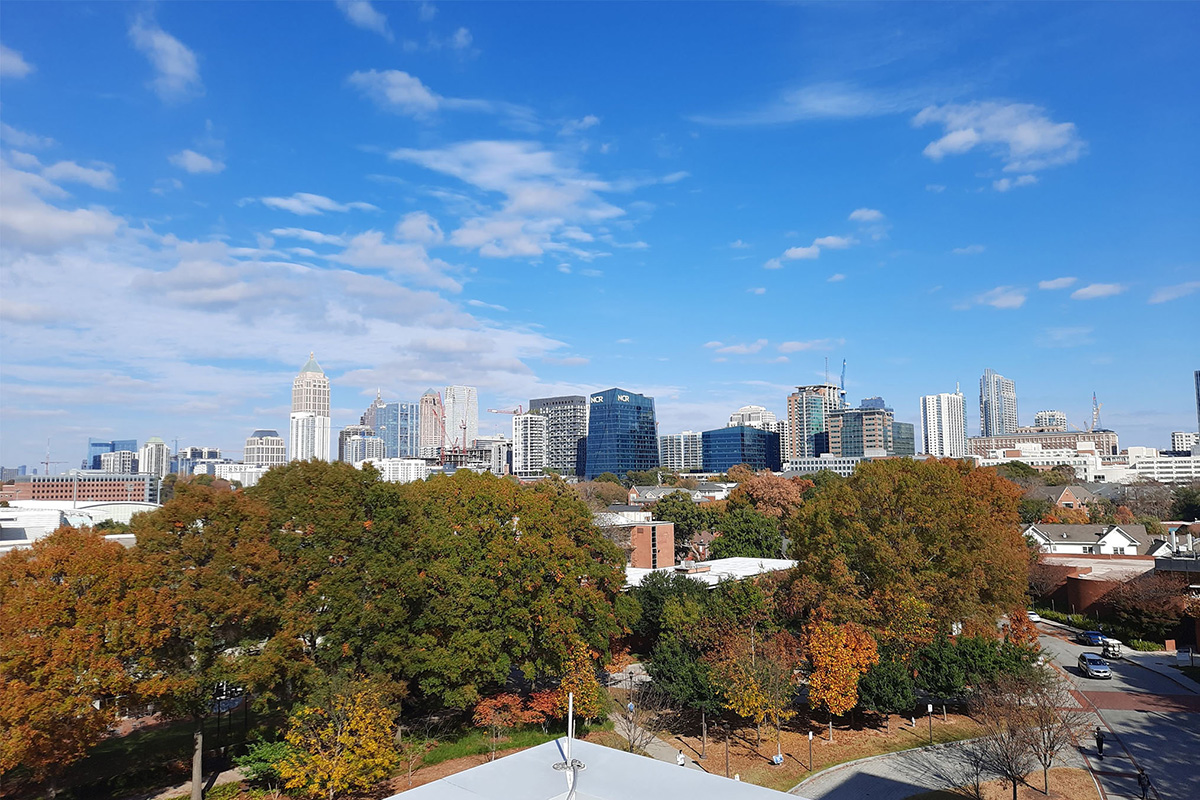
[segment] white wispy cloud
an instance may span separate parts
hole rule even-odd
[[[154,22],[140,15],[129,29],[129,35],[135,47],[149,59],[157,74],[150,85],[163,101],[178,101],[202,94],[204,90],[199,73],[198,61],[194,52],[173,36],[165,32]]]
[[[1097,299],[1114,296],[1123,293],[1128,287],[1122,284],[1112,283],[1093,283],[1076,290],[1070,295],[1072,299],[1083,300]]]
[[[855,210],[850,213],[848,219],[852,221],[867,223],[874,222],[881,222],[884,218],[884,214],[879,210],[863,207]]]
[[[581,131],[589,129],[601,123],[600,117],[589,114],[579,119],[569,120],[564,123],[559,131],[559,135],[572,135]]]
[[[343,237],[301,228],[288,227],[290,228],[273,228],[270,232],[273,236],[298,239],[316,244],[344,245],[345,241]]]
[[[661,178],[660,182],[664,184],[671,184],[676,183],[690,177],[690,173],[686,171],[676,171]]]
[[[355,26],[378,34],[390,42],[394,40],[393,34],[389,27],[387,17],[372,6],[370,0],[337,0],[337,6],[343,13],[348,21]]]
[[[20,130],[6,123],[0,123],[0,139],[14,147],[30,149],[42,149],[52,147],[56,144],[54,139],[37,135]]]
[[[446,97],[436,93],[415,76],[401,70],[387,70],[381,71],[372,69],[368,71],[356,71],[347,78],[348,83],[383,110],[401,114],[424,120],[443,110],[497,114],[506,116],[510,121],[525,129],[536,129],[538,125],[535,114],[527,107],[510,103],[480,99]]]
[[[1191,281],[1160,288],[1153,292],[1148,302],[1152,304],[1156,304],[1170,301],[1184,297],[1194,293],[1200,290],[1200,281]]]
[[[974,244],[966,246],[952,249],[952,253],[956,255],[975,255],[983,253],[985,250],[985,246],[980,244]]]
[[[1081,346],[1093,343],[1093,328],[1086,326],[1069,326],[1065,327],[1055,327],[1044,329],[1039,339],[1039,344],[1044,347],[1055,348],[1065,348]]]
[[[1014,188],[1032,185],[1038,183],[1038,178],[1033,175],[1028,174],[1013,178],[1003,178],[995,180],[992,185],[995,190],[1001,192],[1006,192]]]
[[[1039,281],[1038,288],[1042,290],[1055,290],[1067,288],[1077,282],[1077,278],[1073,277],[1061,277],[1054,279]]]
[[[11,49],[0,43],[0,77],[22,78],[34,71],[35,68],[24,59],[21,53]]]
[[[941,193],[945,191],[947,187],[941,184],[927,184],[925,187],[926,191],[937,193]]]
[[[425,211],[417,211],[406,214],[396,226],[396,234],[398,238],[427,245],[439,243],[444,240],[444,234],[437,220]]]
[[[815,244],[811,246],[800,246],[789,248],[785,250],[782,257],[788,260],[805,260],[818,258],[820,253],[820,247]]]
[[[752,245],[740,239],[738,239],[728,245],[733,249],[747,249],[752,247]]]
[[[23,248],[34,253],[51,253],[68,246],[86,241],[112,237],[123,225],[125,221],[103,208],[66,208],[48,201],[66,199],[68,194],[48,178],[31,172],[12,168],[6,160],[0,160],[0,239],[11,248]],[[0,275],[19,272],[10,261]]]
[[[213,174],[221,172],[226,168],[223,161],[209,157],[190,149],[186,149],[178,153],[171,155],[168,159],[171,164],[193,174],[209,173]]]
[[[462,284],[448,274],[452,269],[451,265],[439,259],[431,258],[423,247],[417,243],[389,241],[382,232],[372,230],[352,237],[342,252],[329,257],[332,260],[356,267],[385,270],[389,273],[420,284],[455,292],[461,291]]]
[[[840,273],[835,273],[828,278],[826,282],[839,282],[845,280],[846,276]]]
[[[765,287],[754,287],[747,289],[747,292],[752,294],[759,295],[764,295],[767,291]]]
[[[834,348],[845,344],[845,339],[824,338],[804,341],[786,341],[779,344],[777,350],[782,353],[788,353],[817,350],[830,350]]]
[[[999,309],[1015,309],[1021,307],[1027,299],[1026,289],[1008,286],[999,286],[975,297],[973,301],[977,304],[986,305]]]
[[[48,180],[60,183],[65,182],[81,183],[101,190],[112,191],[117,190],[117,179],[110,166],[106,165],[98,165],[90,167],[82,166],[72,161],[60,161],[42,170],[41,175]]]
[[[1086,144],[1080,137],[1073,122],[1052,122],[1044,108],[1030,104],[981,101],[972,103],[929,106],[921,110],[912,120],[914,126],[942,125],[944,136],[925,146],[924,155],[937,162],[946,156],[966,153],[978,146],[1005,162],[1004,170],[1011,172],[1031,172],[1076,161],[1085,152]]]
[[[927,101],[928,95],[924,90],[895,89],[887,92],[881,92],[841,82],[829,82],[788,89],[774,100],[761,107],[747,111],[716,115],[695,115],[689,118],[694,122],[717,126],[739,126],[774,125],[821,119],[850,119],[872,117],[909,111],[919,108]]]
[[[759,339],[754,342],[717,346],[715,352],[719,354],[730,355],[750,355],[758,353],[768,344],[768,340],[764,339]],[[704,346],[708,347],[714,343],[710,343]]]
[[[471,299],[466,301],[469,306],[480,308],[485,308],[502,312],[506,312],[510,309],[502,305],[489,303],[476,299]]]
[[[813,245],[820,248],[829,249],[845,249],[850,247],[856,243],[854,239],[849,237],[835,236],[825,236],[814,239]]]
[[[376,206],[365,202],[340,203],[324,196],[308,193],[296,193],[288,197],[263,197],[259,200],[267,207],[285,211],[298,215],[320,215],[327,211],[336,212],[345,212],[351,210],[379,210]]]

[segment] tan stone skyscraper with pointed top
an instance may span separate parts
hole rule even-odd
[[[315,359],[314,354],[310,352],[310,357],[293,382],[292,409],[290,417],[290,438],[289,443],[291,460],[308,460],[313,458],[330,461],[331,445],[330,393],[329,380]]]

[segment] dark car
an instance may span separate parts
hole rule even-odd
[[[1101,631],[1081,631],[1076,638],[1079,643],[1091,646],[1101,646],[1104,641],[1104,637]]]

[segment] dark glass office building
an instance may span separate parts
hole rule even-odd
[[[84,469],[101,469],[100,455],[104,453],[127,451],[138,452],[137,439],[104,441],[89,438],[87,456],[82,465]]]
[[[419,407],[417,403],[394,402],[381,405],[374,409],[373,428],[384,443],[386,458],[412,458],[419,457]]]
[[[702,432],[702,449],[703,469],[707,472],[724,472],[734,465],[744,464],[755,470],[769,469],[776,472],[782,470],[780,437],[779,433],[748,426],[736,426]]]
[[[915,426],[911,423],[893,422],[893,454],[902,457],[911,457],[915,455]]]
[[[590,480],[607,471],[620,476],[631,470],[644,471],[658,467],[658,446],[654,402],[652,398],[618,388],[614,388],[588,396],[589,410],[585,477]]]

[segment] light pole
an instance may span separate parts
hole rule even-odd
[[[929,734],[930,744],[933,745],[932,722],[933,706],[932,702],[927,705],[928,720],[929,726]]]
[[[810,729],[808,732],[809,758],[809,762],[808,767],[809,771],[813,771],[814,767],[813,762],[813,733]]]

